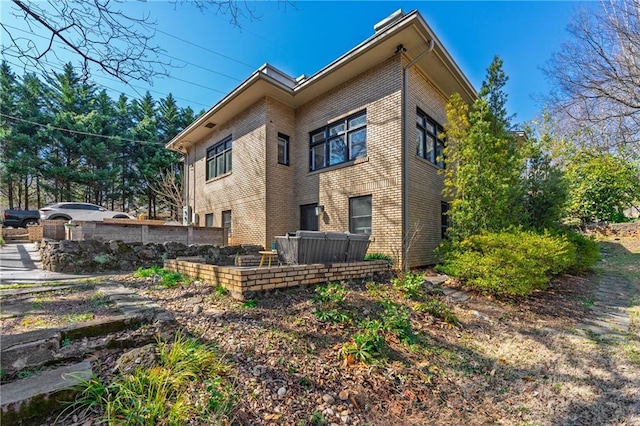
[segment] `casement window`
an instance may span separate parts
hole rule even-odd
[[[444,153],[445,139],[441,136],[444,130],[442,126],[433,119],[419,109],[418,108],[416,116],[416,150],[417,155],[442,168],[445,168],[444,159]]]
[[[367,155],[367,143],[366,126],[367,118],[366,111],[362,111],[339,121],[337,121],[315,131],[310,133],[310,171],[317,170],[354,160]]]
[[[212,227],[214,226],[213,221],[214,217],[213,213],[207,213],[209,214],[205,214],[205,227]]]
[[[211,179],[225,174],[231,172],[232,168],[232,137],[228,135],[228,137],[212,146],[207,150],[206,163],[206,180]]]
[[[353,197],[349,199],[349,230],[351,233],[366,234],[372,234],[372,195],[366,195],[368,196]]]
[[[449,209],[449,203],[445,202],[441,202],[441,238],[444,239],[446,238],[447,230],[450,226],[450,218],[448,213]]]
[[[289,165],[289,136],[279,133],[278,134],[278,163],[284,165]]]

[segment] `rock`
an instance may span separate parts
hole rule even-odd
[[[349,424],[351,423],[351,419],[350,416],[341,416],[341,420],[343,424]]]
[[[260,376],[266,372],[266,366],[262,365],[256,365],[252,370],[252,374],[255,376]]]
[[[133,372],[137,368],[141,367],[146,368],[150,368],[158,364],[158,360],[159,358],[156,344],[147,344],[147,345],[134,349],[123,354],[116,363],[116,369],[125,374]]]
[[[344,401],[348,400],[349,396],[349,392],[346,390],[341,390],[338,396],[340,400]]]
[[[322,397],[323,401],[326,403],[331,405],[334,404],[335,400],[335,399],[332,395],[328,394],[324,394]]]
[[[286,387],[280,387],[277,392],[277,393],[279,397],[284,397],[286,395],[287,391]]]
[[[326,408],[323,412],[323,414],[329,416],[333,416],[335,414],[334,410],[330,408]]]
[[[202,306],[198,305],[194,306],[192,311],[193,313],[193,314],[197,315],[201,313],[203,309]]]

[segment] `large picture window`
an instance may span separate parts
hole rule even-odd
[[[372,234],[372,199],[371,194],[367,196],[355,197],[349,199],[349,231],[352,233],[367,234]]]
[[[417,129],[416,136],[416,153],[421,157],[442,168],[445,168],[444,159],[444,153],[445,139],[441,136],[444,130],[442,126],[418,108],[416,118],[416,125]]]
[[[310,170],[313,171],[354,160],[367,155],[366,120],[367,122],[366,110],[339,121],[332,123],[325,127],[318,129],[310,134]]]
[[[206,171],[206,180],[211,179],[225,174],[231,172],[232,168],[232,137],[228,135],[228,137],[214,145],[207,150]]]

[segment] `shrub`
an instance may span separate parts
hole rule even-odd
[[[366,254],[364,259],[367,260],[383,260],[387,261],[390,267],[394,264],[394,260],[393,257],[387,254],[376,252],[371,252],[373,253],[368,253]]]
[[[490,233],[471,236],[457,244],[452,244],[442,254],[442,264],[438,269],[450,275],[462,279],[465,285],[489,293],[498,295],[524,296],[536,290],[546,289],[551,277],[569,269],[574,263],[576,256],[576,248],[564,235],[538,234],[531,231],[511,230],[503,232]]]
[[[591,237],[587,237],[577,232],[567,229],[561,229],[556,231],[557,235],[564,236],[575,248],[575,257],[572,265],[568,268],[568,272],[579,274],[590,270],[600,258],[598,243]]]

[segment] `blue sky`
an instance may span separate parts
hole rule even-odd
[[[510,79],[506,88],[509,95],[508,113],[515,114],[517,123],[533,119],[542,106],[535,98],[549,91],[547,80],[540,69],[569,37],[566,28],[576,10],[581,7],[595,7],[598,3],[558,2],[408,2],[362,1],[352,2],[330,1],[321,2],[299,1],[292,4],[281,2],[260,2],[248,3],[257,19],[241,18],[241,27],[230,26],[229,17],[211,12],[203,13],[190,6],[150,0],[146,2],[125,2],[120,6],[124,11],[136,15],[147,13],[157,21],[156,41],[179,67],[170,70],[172,77],[156,78],[151,86],[144,82],[131,82],[133,88],[96,75],[93,81],[109,88],[114,99],[121,91],[136,99],[148,89],[157,100],[172,92],[182,107],[190,106],[196,111],[209,108],[261,65],[267,62],[295,77],[302,74],[311,75],[373,34],[373,25],[399,8],[407,12],[417,8],[477,90],[495,53],[504,60],[504,69]],[[2,22],[21,27],[20,22],[8,14],[8,0],[0,0]],[[52,56],[49,60],[52,67],[60,66]],[[22,69],[12,64],[13,71],[22,75]]]

